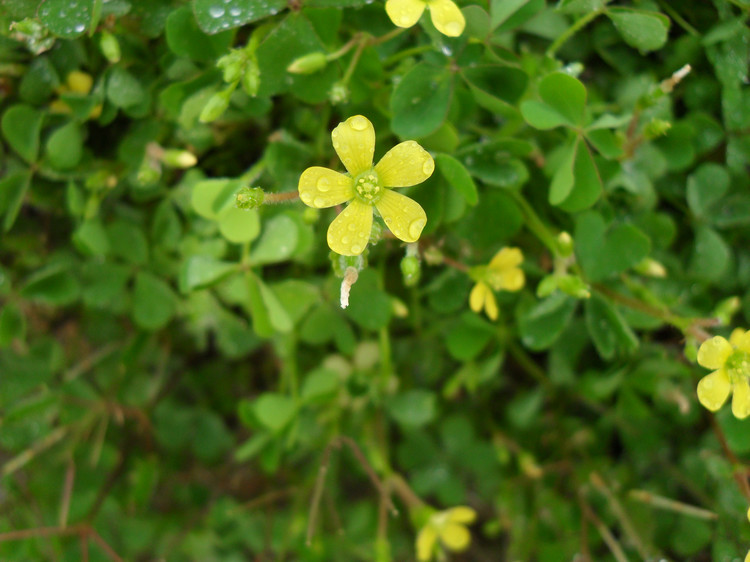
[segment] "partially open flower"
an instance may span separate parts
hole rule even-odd
[[[432,513],[426,524],[420,529],[416,540],[417,560],[422,561],[430,561],[437,548],[443,547],[449,550],[457,552],[463,551],[469,546],[471,539],[470,533],[466,526],[476,520],[476,513],[471,507],[459,506],[444,511]]]
[[[353,256],[361,254],[369,242],[373,221],[373,207],[377,210],[387,226],[396,237],[407,243],[417,242],[428,219],[421,205],[391,189],[410,186],[421,183],[430,177],[435,167],[432,157],[416,141],[406,141],[399,144],[386,153],[376,166],[372,165],[375,143],[375,133],[372,123],[362,115],[356,115],[339,124],[332,132],[333,146],[349,173],[344,174],[322,167],[312,167],[305,170],[300,177],[298,189],[302,202],[313,208],[326,208],[350,202],[331,224],[328,230],[327,241],[333,251],[342,255]]]
[[[487,266],[480,266],[472,268],[470,275],[477,282],[470,294],[469,301],[471,309],[478,313],[484,310],[489,318],[495,321],[498,317],[498,308],[493,291],[505,290],[510,291],[517,291],[521,289],[526,281],[523,271],[518,267],[523,262],[523,254],[519,248],[503,248],[495,255]]]
[[[716,411],[721,408],[731,393],[733,393],[732,412],[738,419],[744,419],[750,415],[750,332],[737,328],[731,333],[729,341],[720,336],[716,336],[702,343],[698,351],[697,360],[700,365],[714,371],[700,380],[697,389],[698,398],[702,405],[711,411]]]
[[[465,18],[456,4],[451,0],[386,0],[386,12],[394,24],[399,27],[406,28],[411,27],[417,23],[424,12],[425,8],[429,8],[433,24],[438,31],[447,36],[456,37],[461,35],[465,27]]]

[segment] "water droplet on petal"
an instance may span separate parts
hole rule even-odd
[[[368,127],[368,120],[362,116],[359,115],[352,117],[349,121],[351,128],[358,131],[365,131]]]
[[[214,18],[219,18],[224,16],[225,12],[225,11],[223,7],[214,5],[210,7],[208,11],[210,16]]]
[[[326,177],[322,177],[320,178],[319,178],[316,185],[317,185],[318,190],[322,192],[326,192],[330,190],[331,184],[330,179]]]
[[[420,218],[413,221],[411,223],[408,230],[411,238],[416,239],[419,237],[426,223],[425,219]]]
[[[348,226],[348,230],[350,231],[354,231],[357,229],[357,225],[354,223],[349,223]]]
[[[326,198],[320,197],[315,197],[313,202],[313,206],[319,208],[325,207],[327,202]]]
[[[461,23],[457,21],[453,21],[448,23],[445,27],[448,35],[451,36],[459,36],[463,29]]]
[[[429,175],[431,175],[435,167],[434,162],[431,157],[430,159],[425,161],[422,168],[424,174]]]
[[[307,192],[301,192],[300,195],[301,200],[306,204],[308,204],[308,205],[312,202],[313,196],[311,193]]]
[[[362,247],[359,245],[355,244],[350,247],[351,252],[356,255],[356,254],[360,254],[362,251]]]
[[[349,244],[349,243],[351,240],[352,239],[348,236],[344,236],[341,238],[341,242],[344,244]]]

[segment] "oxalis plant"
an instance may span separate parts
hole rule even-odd
[[[0,450],[0,560],[7,561],[541,561],[750,561],[750,221],[749,0],[3,0],[0,10]]]

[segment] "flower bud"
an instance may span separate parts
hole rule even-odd
[[[659,262],[650,258],[645,258],[634,267],[635,271],[643,275],[656,278],[664,278],[667,276],[667,272],[664,266]]]
[[[260,71],[257,62],[254,58],[250,58],[247,62],[244,74],[242,75],[241,82],[243,90],[251,97],[256,97],[260,84]]]
[[[244,210],[255,209],[263,205],[265,194],[261,188],[243,187],[236,195],[236,207]]]
[[[171,167],[184,169],[193,167],[197,164],[197,160],[196,156],[187,150],[173,149],[166,149],[161,156],[161,159],[164,164]]]
[[[88,94],[93,86],[93,78],[87,73],[75,70],[69,73],[66,79],[67,86],[69,87],[70,91],[81,94]]]
[[[421,274],[421,265],[419,259],[414,256],[406,256],[401,261],[400,266],[403,277],[404,285],[410,287],[416,286],[418,284]]]
[[[148,187],[157,183],[161,176],[161,168],[158,163],[149,159],[145,159],[138,171],[136,178],[137,186],[144,187]]]
[[[741,309],[741,301],[739,297],[733,296],[721,301],[712,312],[712,316],[718,319],[722,325],[729,325],[733,316]]]
[[[218,68],[222,69],[223,73],[223,80],[228,83],[231,83],[237,81],[242,77],[244,64],[246,63],[244,51],[234,50],[228,54],[219,58],[216,64]]]
[[[301,74],[305,75],[314,73],[324,68],[327,63],[327,57],[325,53],[321,52],[314,52],[295,59],[287,68],[287,72],[294,74]]]
[[[99,42],[99,46],[101,51],[104,56],[110,63],[114,64],[120,61],[121,57],[121,51],[119,42],[113,34],[105,30],[101,34]]]
[[[574,251],[574,242],[572,238],[568,232],[562,231],[557,237],[557,243],[559,252],[562,257],[568,257],[572,255]]]
[[[548,275],[542,279],[539,283],[537,287],[536,294],[538,298],[544,298],[548,296],[554,292],[558,287],[558,281],[557,276],[553,275]]]
[[[332,104],[335,105],[346,103],[349,97],[349,92],[348,88],[345,83],[340,82],[336,82],[331,88],[329,92],[329,99]]]
[[[648,139],[652,139],[666,135],[669,130],[673,125],[668,121],[660,119],[652,119],[646,126],[643,131],[644,137]]]
[[[569,295],[581,299],[588,299],[591,295],[588,285],[579,277],[575,275],[561,275],[557,277],[557,284],[559,289]]]

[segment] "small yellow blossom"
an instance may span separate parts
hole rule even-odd
[[[426,7],[429,7],[433,25],[439,32],[447,36],[456,37],[461,35],[465,27],[465,18],[456,4],[451,0],[386,0],[386,12],[394,24],[399,27],[408,28],[416,24],[422,15]]]
[[[422,562],[431,560],[436,548],[439,539],[441,545],[447,549],[456,552],[464,551],[470,545],[471,535],[466,526],[476,520],[476,513],[471,507],[459,506],[443,511],[433,513],[419,532],[416,541],[417,559]]]
[[[733,331],[728,342],[724,337],[716,336],[702,343],[698,351],[697,360],[700,365],[714,371],[700,380],[697,389],[698,398],[702,405],[711,411],[716,411],[722,407],[731,392],[733,392],[732,411],[735,417],[743,419],[750,415],[750,333],[738,328]]]
[[[333,251],[342,255],[350,256],[361,255],[368,243],[373,221],[373,207],[377,210],[387,226],[396,237],[405,242],[412,243],[418,240],[427,221],[426,214],[420,205],[411,199],[391,189],[416,185],[428,179],[434,171],[435,165],[431,156],[416,141],[406,141],[399,144],[386,153],[376,166],[372,165],[375,143],[375,133],[372,123],[363,115],[356,115],[339,124],[332,132],[332,145],[349,173],[344,174],[322,167],[312,167],[305,170],[300,177],[298,189],[301,201],[313,208],[327,208],[350,201],[349,205],[331,223],[327,235],[328,244]]]
[[[493,291],[505,290],[514,292],[520,290],[526,281],[523,271],[518,267],[523,262],[523,254],[519,248],[503,248],[495,255],[487,266],[480,266],[472,269],[470,275],[477,282],[470,294],[469,301],[471,309],[479,314],[483,309],[489,318],[494,321],[498,319],[498,308]]]

